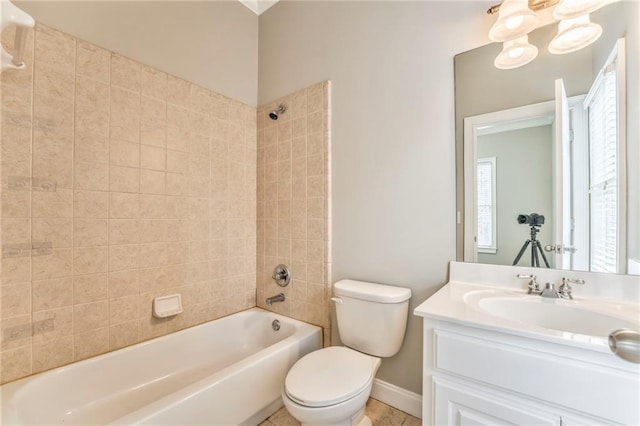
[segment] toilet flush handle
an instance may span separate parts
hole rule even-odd
[[[337,297],[332,297],[331,300],[337,304],[342,304],[343,302],[343,300],[341,298]]]

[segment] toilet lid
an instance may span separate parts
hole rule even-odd
[[[290,398],[299,404],[310,407],[320,407],[334,405],[349,399],[363,391],[373,380],[377,358],[356,351],[345,347],[330,347],[310,353],[303,357],[291,368],[285,380],[285,391]]]

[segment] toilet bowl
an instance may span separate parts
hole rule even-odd
[[[287,374],[282,393],[283,402],[289,413],[304,425],[371,426],[371,421],[365,414],[365,406],[370,395],[375,375],[381,363],[381,358],[395,355],[399,350],[405,334],[409,299],[411,295],[410,289],[349,280],[345,280],[335,283],[333,300],[336,304],[337,327],[344,346],[329,347],[310,353],[298,360]]]
[[[304,425],[350,425],[366,426],[372,424],[364,414],[364,408],[370,395],[376,372],[381,363],[381,359],[344,347],[329,347],[311,353],[300,359],[292,368],[287,376],[282,394],[285,406],[290,413]]]

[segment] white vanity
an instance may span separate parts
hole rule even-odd
[[[492,425],[503,424],[594,425],[615,424],[640,425],[640,365],[621,359],[613,354],[608,344],[608,333],[621,328],[640,330],[640,277],[570,271],[452,262],[450,266],[450,282],[414,310],[414,314],[424,318],[423,377],[423,423],[427,425]],[[526,275],[537,274],[537,281],[544,287],[546,281],[560,285],[563,277],[584,280],[584,285],[572,284],[573,300],[544,297],[538,294],[527,294],[528,279],[518,279],[517,274]]]

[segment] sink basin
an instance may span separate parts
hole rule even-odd
[[[615,316],[589,309],[585,309],[575,306],[575,302],[566,301],[555,299],[548,299],[532,296],[522,298],[516,297],[486,297],[477,301],[477,305],[480,309],[493,316],[534,326],[571,333],[602,337],[607,337],[613,330],[626,329],[638,330],[638,324]]]

